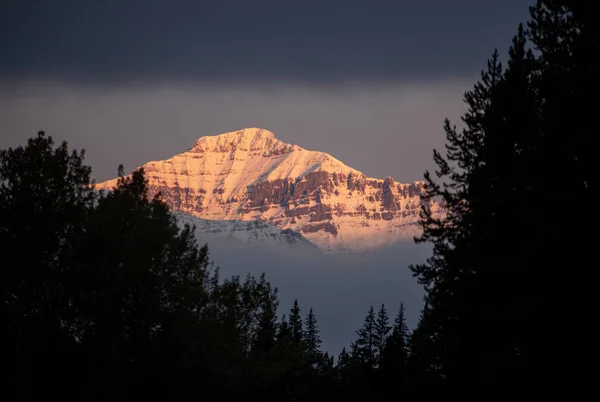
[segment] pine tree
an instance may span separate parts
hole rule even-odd
[[[465,128],[460,132],[446,120],[444,126],[447,141],[445,157],[434,149],[434,160],[438,166],[436,174],[443,184],[436,183],[431,177],[429,171],[425,172],[425,191],[421,217],[423,233],[415,240],[419,243],[428,241],[433,243],[433,255],[427,259],[426,263],[415,265],[410,267],[419,282],[425,286],[429,313],[425,318],[431,321],[426,327],[440,335],[432,345],[435,349],[434,355],[446,364],[445,369],[448,373],[458,371],[457,366],[468,359],[463,350],[458,350],[455,346],[464,345],[469,334],[462,330],[458,320],[470,321],[470,307],[475,301],[472,292],[474,288],[475,272],[468,253],[470,212],[473,208],[469,203],[469,185],[473,176],[477,176],[482,165],[482,152],[486,127],[486,117],[491,105],[492,92],[496,89],[501,79],[502,68],[496,51],[489,62],[487,71],[482,72],[481,79],[465,96],[469,109],[464,118]],[[429,207],[428,201],[439,198],[445,213],[440,217],[434,215]]]
[[[394,380],[396,382],[405,382],[408,362],[408,354],[409,348],[408,344],[409,338],[409,331],[406,323],[405,312],[403,303],[401,303],[399,311],[395,319],[391,334],[386,341],[382,352],[380,365],[381,375],[384,381],[387,382]]]
[[[345,347],[343,347],[339,355],[338,356],[338,361],[337,368],[338,366],[338,371],[342,372],[343,371],[348,367],[349,363],[350,356],[347,352]]]
[[[283,314],[278,325],[276,340],[277,344],[286,344],[291,342],[291,332],[287,318],[285,314]]]
[[[276,296],[276,292],[271,292],[268,287],[263,295],[259,315],[259,321],[253,346],[253,352],[266,353],[272,350],[275,345],[276,335],[277,335],[276,318],[276,312],[278,305]]]
[[[446,217],[434,219],[425,206],[423,213],[424,234],[418,241],[433,241],[435,253],[426,264],[410,267],[426,288],[429,313],[425,317],[431,347],[432,369],[439,364],[440,375],[452,382],[489,384],[526,378],[516,368],[522,367],[526,359],[521,351],[522,331],[532,317],[528,299],[535,285],[529,274],[535,263],[532,244],[536,232],[527,232],[515,242],[514,228],[524,224],[535,229],[536,216],[534,191],[538,174],[540,127],[540,102],[533,84],[536,64],[532,52],[527,50],[524,30],[521,25],[509,51],[508,67],[503,71],[495,52],[481,81],[465,97],[470,109],[463,119],[466,127],[460,132],[446,124],[448,145],[445,158],[435,151],[434,158],[440,169],[435,173],[445,182],[437,185],[426,173],[427,195],[441,197],[444,202]]]
[[[443,376],[440,371],[440,362],[439,358],[440,354],[436,349],[439,345],[437,338],[438,334],[435,329],[428,326],[436,323],[428,317],[431,311],[426,303],[420,314],[419,321],[417,325],[408,338],[408,347],[409,351],[407,363],[406,378],[407,385],[412,386],[441,384],[444,380]]]
[[[394,346],[394,350],[398,353],[398,357],[405,362],[408,356],[408,349],[409,331],[408,327],[406,323],[405,310],[403,303],[401,303],[400,308],[394,322],[392,333],[389,344]]]
[[[294,302],[293,306],[290,311],[289,320],[289,326],[290,328],[292,341],[297,345],[301,345],[302,340],[303,336],[303,329],[301,313],[299,305],[297,299]]]
[[[315,314],[312,307],[311,307],[305,320],[305,329],[303,337],[303,341],[305,345],[307,353],[310,356],[313,363],[316,364],[321,361],[321,353],[320,349],[321,341],[319,334],[319,331]]]
[[[377,354],[376,345],[376,316],[373,307],[371,306],[365,318],[363,326],[357,332],[358,338],[352,345],[354,358],[355,358],[365,367],[369,369],[374,368],[376,361],[376,352]]]
[[[389,320],[385,306],[382,304],[378,312],[374,328],[373,344],[375,353],[374,357],[377,362],[378,367],[381,363],[384,347],[388,338],[388,334],[392,328],[389,324]]]

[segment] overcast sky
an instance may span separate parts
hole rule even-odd
[[[306,148],[325,151],[368,175],[379,177],[391,176],[401,181],[421,180],[425,169],[431,167],[432,148],[443,145],[442,121],[446,116],[457,122],[464,108],[461,94],[473,84],[495,47],[504,53],[519,23],[528,17],[528,0],[439,0],[419,1],[389,0],[313,0],[293,1],[271,0],[145,0],[65,0],[61,1],[5,0],[0,3],[0,147],[18,145],[41,130],[78,148],[85,148],[98,180],[113,177],[120,162],[128,171],[150,160],[167,158],[188,148],[199,137],[247,127],[262,127],[273,131],[278,138]]]
[[[59,141],[67,140],[72,148],[86,148],[86,159],[98,181],[114,177],[121,162],[127,172],[148,161],[168,158],[187,149],[199,137],[249,127],[262,127],[274,132],[277,138],[308,149],[324,151],[373,178],[391,176],[400,181],[422,180],[424,170],[432,168],[432,149],[444,147],[443,118],[459,123],[464,90],[470,89],[496,47],[504,56],[519,23],[526,20],[531,1],[523,0],[305,0],[301,1],[273,0],[97,0],[1,0],[0,5],[0,148],[18,146],[42,129]],[[392,316],[402,300],[413,325],[421,306],[421,289],[410,276],[407,264],[422,262],[427,254],[413,243],[383,250],[365,259],[319,257],[305,262],[297,256],[255,249],[232,252],[228,245],[215,245],[213,257],[224,273],[267,272],[274,285],[279,288],[285,310],[297,296],[303,306],[312,305],[321,319],[325,344],[334,351],[351,342],[370,304],[387,303]]]

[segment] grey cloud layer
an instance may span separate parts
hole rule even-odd
[[[355,82],[385,82],[436,76],[470,75],[479,71],[495,47],[506,48],[519,22],[526,18],[529,1],[513,0],[404,1],[400,0],[307,0],[299,2],[272,0],[136,1],[111,0],[82,2],[78,0],[48,1],[7,0],[0,3],[0,48],[2,52],[0,78],[11,79],[19,77],[99,83],[197,82],[217,84],[237,84],[249,82],[295,82],[325,84]]]
[[[407,322],[411,330],[416,325],[423,305],[424,291],[410,272],[409,265],[424,262],[431,250],[430,245],[424,244],[417,245],[409,239],[371,253],[359,254],[323,254],[307,252],[293,248],[265,245],[259,246],[209,238],[198,238],[200,245],[208,242],[212,262],[220,267],[221,279],[239,274],[243,279],[247,272],[257,276],[264,272],[272,285],[277,287],[280,301],[279,315],[288,314],[294,299],[298,299],[303,316],[311,306],[315,309],[325,350],[337,355],[343,347],[348,347],[356,337],[355,331],[361,327],[368,309],[372,305],[376,308],[385,304],[392,321],[402,302],[406,308]]]
[[[424,171],[433,167],[432,148],[443,148],[444,134],[442,127],[445,116],[457,123],[464,106],[461,101],[463,92],[471,86],[467,81],[388,86],[384,88],[356,87],[334,90],[320,90],[313,87],[299,88],[264,87],[220,90],[201,87],[167,87],[152,89],[127,89],[93,90],[88,87],[48,86],[37,83],[19,87],[0,87],[0,148],[23,144],[39,130],[44,130],[58,140],[67,140],[71,147],[87,149],[87,161],[93,168],[93,174],[100,181],[115,177],[119,163],[128,171],[151,160],[162,160],[184,151],[199,137],[249,127],[262,127],[273,131],[279,139],[308,149],[326,152],[369,176],[383,178],[390,175],[402,183],[422,179]]]

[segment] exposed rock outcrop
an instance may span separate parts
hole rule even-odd
[[[279,228],[297,231],[325,251],[363,250],[393,242],[404,236],[414,236],[420,231],[417,225],[424,182],[418,181],[406,184],[396,182],[390,177],[383,179],[369,178],[326,153],[311,151],[279,141],[269,130],[249,128],[234,132],[199,138],[188,151],[163,161],[154,161],[143,165],[148,177],[151,197],[159,192],[170,207],[177,211],[205,219],[220,220],[243,220],[264,221]],[[110,188],[116,184],[116,179],[99,184],[97,188]],[[434,203],[431,208],[440,209]]]

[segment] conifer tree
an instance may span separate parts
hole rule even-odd
[[[443,377],[440,372],[440,362],[439,358],[440,354],[436,349],[439,345],[435,329],[427,326],[435,324],[435,321],[427,317],[431,311],[426,302],[425,307],[422,309],[417,326],[410,335],[408,341],[408,347],[409,351],[407,364],[406,377],[406,383],[411,386],[427,384],[428,385],[438,384],[443,382]]]
[[[391,334],[387,339],[381,357],[380,369],[383,382],[389,382],[393,379],[398,382],[405,382],[408,362],[408,354],[409,348],[408,344],[409,338],[409,331],[406,322],[403,303],[401,303],[400,308],[394,322]]]
[[[272,292],[267,288],[262,296],[261,307],[260,305],[259,321],[255,339],[254,338],[253,352],[267,353],[274,347],[277,333],[276,320],[276,312],[278,304],[276,297],[277,292]]]
[[[534,191],[539,173],[540,115],[540,101],[533,83],[537,76],[533,54],[527,50],[524,29],[520,26],[511,46],[506,70],[502,69],[495,52],[481,81],[465,97],[470,109],[464,117],[465,128],[460,132],[446,124],[447,148],[446,156],[433,152],[442,184],[434,183],[426,172],[427,198],[434,195],[443,199],[446,215],[439,219],[432,216],[425,206],[423,213],[423,235],[418,241],[428,240],[434,242],[434,253],[427,263],[412,267],[413,271],[426,288],[429,313],[425,316],[432,346],[432,367],[439,363],[440,374],[450,382],[488,384],[525,378],[523,373],[506,367],[523,367],[522,338],[521,331],[533,317],[528,294],[535,289],[535,275],[529,276],[535,263],[531,232],[515,241],[514,228],[524,224],[533,228],[540,217],[536,211]]]
[[[392,333],[389,339],[390,340],[389,344],[394,346],[395,350],[399,353],[401,353],[402,358],[406,360],[408,353],[408,349],[409,331],[408,327],[406,323],[405,310],[403,303],[401,303],[398,313],[395,319],[393,328],[392,329]]]
[[[483,155],[485,137],[489,129],[487,121],[492,106],[492,98],[502,78],[502,68],[496,51],[489,62],[487,71],[482,72],[481,79],[465,96],[469,109],[464,118],[465,128],[460,132],[446,120],[444,125],[447,141],[445,157],[434,149],[434,159],[438,166],[437,175],[442,181],[441,185],[434,182],[429,173],[425,173],[425,200],[440,198],[444,208],[444,217],[434,217],[426,201],[422,209],[422,221],[423,233],[416,242],[433,241],[433,254],[425,264],[410,266],[414,274],[425,287],[427,298],[431,312],[426,318],[433,321],[428,328],[436,327],[436,331],[441,337],[436,343],[438,358],[445,363],[446,373],[458,373],[462,363],[468,361],[467,351],[453,346],[463,346],[470,341],[470,336],[474,336],[471,329],[467,330],[459,322],[473,323],[472,305],[475,303],[476,271],[467,245],[471,242],[469,223],[477,221],[473,219],[478,210],[473,210],[478,200],[472,198],[470,185],[485,165]]]
[[[302,340],[303,336],[303,326],[300,308],[297,299],[294,302],[293,306],[290,311],[289,320],[289,326],[290,328],[292,341],[297,345],[301,345]]]
[[[364,320],[363,326],[357,331],[358,339],[352,344],[353,356],[360,364],[369,369],[371,369],[375,366],[376,360],[376,318],[373,306],[371,306]]]
[[[392,328],[389,324],[389,318],[384,304],[382,304],[378,312],[374,328],[373,344],[375,353],[375,357],[378,367],[381,363],[381,359],[383,354],[384,347],[388,338],[388,334]]]
[[[285,314],[283,314],[279,322],[277,332],[276,338],[276,342],[281,345],[282,344],[291,342],[291,332],[287,318]]]
[[[338,356],[338,361],[337,366],[339,371],[341,372],[345,370],[349,364],[349,355],[346,350],[346,347],[343,347]]]
[[[307,352],[311,359],[314,364],[318,363],[321,359],[321,353],[320,349],[321,341],[319,334],[319,331],[315,314],[314,314],[312,306],[309,311],[305,320],[305,329],[303,339]]]

